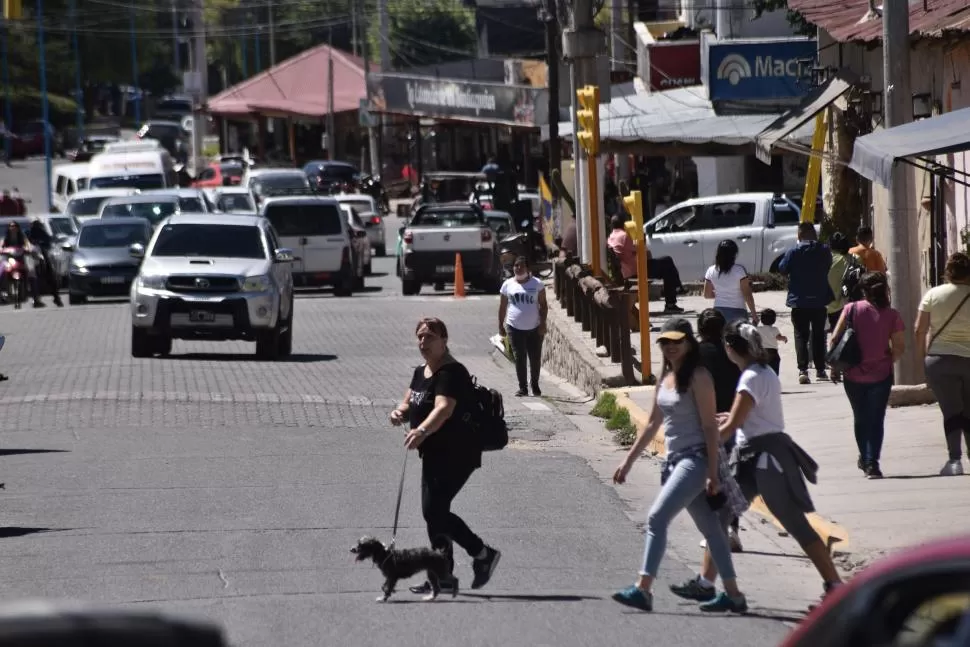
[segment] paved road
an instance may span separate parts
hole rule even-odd
[[[296,307],[294,356],[285,362],[256,362],[251,343],[176,342],[171,359],[132,360],[126,303],[98,303],[61,309],[0,311],[7,344],[0,356],[0,369],[12,378],[0,387],[0,473],[5,482],[0,569],[4,600],[31,597],[71,598],[125,605],[149,605],[201,614],[224,624],[236,645],[429,645],[461,641],[467,645],[574,645],[633,644],[656,632],[658,642],[682,645],[774,646],[789,629],[776,618],[707,618],[658,588],[658,611],[651,616],[627,612],[609,600],[610,592],[632,581],[643,540],[616,491],[604,485],[587,458],[549,447],[556,438],[579,435],[566,411],[567,392],[548,387],[546,401],[507,399],[516,446],[488,457],[458,501],[458,509],[477,530],[506,554],[488,589],[421,605],[405,590],[383,607],[373,602],[382,580],[375,568],[353,563],[349,548],[364,533],[388,539],[402,455],[401,436],[384,422],[418,357],[413,345],[413,323],[420,315],[439,315],[451,325],[453,351],[485,382],[512,393],[511,369],[491,357],[487,339],[494,327],[495,297],[456,301],[445,295],[402,298],[393,275],[370,278],[370,291],[345,300],[321,292],[301,295]],[[417,545],[425,540],[417,494],[417,462],[412,461],[403,505],[399,546]],[[665,563],[665,583],[689,573],[676,554],[695,555],[698,536],[680,523],[670,537],[677,550]],[[375,271],[391,273],[393,259],[377,259]],[[465,584],[470,582],[470,564],[463,558],[458,565]]]

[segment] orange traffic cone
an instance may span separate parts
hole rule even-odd
[[[455,285],[454,290],[454,298],[465,298],[465,287],[461,255],[462,254],[456,252],[454,282]]]

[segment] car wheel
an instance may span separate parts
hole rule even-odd
[[[87,302],[87,297],[86,295],[69,292],[68,297],[68,301],[70,305],[81,305]]]
[[[367,276],[371,276],[373,273],[372,267],[372,263],[368,262],[364,267],[364,275]]]
[[[168,336],[159,336],[152,339],[155,354],[162,356],[168,356],[171,354],[172,346],[172,338]]]
[[[381,257],[387,256],[386,245],[382,244],[383,245],[375,246],[375,252],[376,256]]]
[[[350,272],[345,272],[342,277],[339,284],[335,285],[334,292],[335,296],[342,297],[348,297],[352,296],[355,284],[357,280]]]
[[[293,312],[293,302],[291,298],[290,304],[290,308],[286,323],[286,329],[280,334],[279,349],[279,355],[282,357],[287,357],[292,354],[293,326],[294,319]]]
[[[257,358],[265,360],[274,360],[278,358],[280,354],[282,336],[279,325],[272,329],[258,332],[256,342],[256,354]]]
[[[421,283],[415,280],[410,280],[406,279],[402,281],[402,294],[406,296],[410,296],[419,295],[421,288]]]
[[[146,358],[152,356],[152,340],[147,330],[143,328],[132,326],[131,347],[131,351],[132,357],[139,358]]]

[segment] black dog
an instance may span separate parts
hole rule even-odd
[[[424,600],[429,601],[436,599],[440,591],[440,580],[451,578],[451,560],[444,551],[428,548],[394,549],[389,550],[379,541],[373,537],[365,536],[358,541],[357,545],[351,548],[351,552],[357,555],[356,562],[371,559],[385,577],[385,582],[382,588],[384,595],[376,600],[381,603],[389,599],[398,580],[409,578],[422,571],[426,572],[432,591]],[[455,577],[452,597],[456,596],[458,591],[458,583]]]

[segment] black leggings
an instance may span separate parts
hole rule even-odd
[[[462,467],[435,461],[423,460],[421,490],[422,512],[427,525],[428,535],[433,548],[445,550],[450,556],[452,552],[451,542],[457,543],[472,557],[479,555],[484,548],[484,541],[472,531],[463,520],[451,511],[451,504],[475,469],[474,467]],[[453,558],[451,564],[452,570],[454,565]]]
[[[520,390],[525,391],[527,386],[527,361],[528,363],[530,381],[533,387],[538,385],[541,366],[542,339],[537,328],[529,330],[521,330],[510,326],[506,326],[515,360],[516,372]]]

